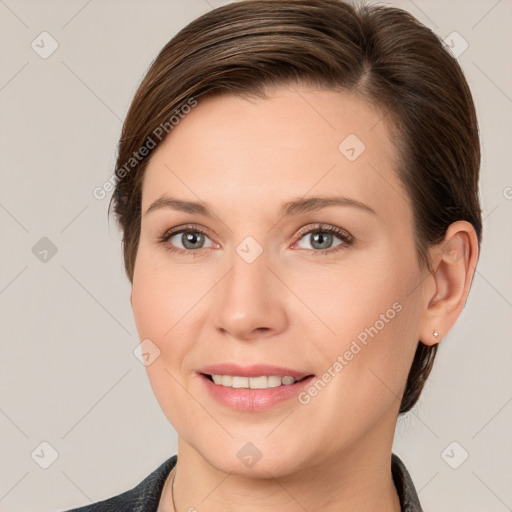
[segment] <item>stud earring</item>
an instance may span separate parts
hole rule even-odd
[[[433,337],[437,339],[439,336],[439,334],[437,330],[434,330],[433,335]]]

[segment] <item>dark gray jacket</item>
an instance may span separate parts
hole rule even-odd
[[[64,512],[157,512],[158,505],[166,478],[177,462],[177,458],[175,454],[164,462],[140,483],[132,489],[109,499]],[[395,485],[400,499],[402,512],[423,512],[414,486],[408,472],[401,460],[393,453],[392,458],[392,473]]]

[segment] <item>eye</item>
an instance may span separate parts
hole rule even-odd
[[[299,244],[299,248],[309,251],[313,254],[323,255],[342,250],[353,243],[353,238],[346,230],[333,226],[320,224],[313,227],[307,227],[302,229],[298,234],[299,240],[294,244]],[[196,256],[201,254],[203,249],[218,247],[216,243],[212,242],[205,231],[192,225],[173,228],[164,233],[158,240],[168,250],[172,252]],[[303,240],[311,244],[311,248],[302,246]]]
[[[299,246],[300,249],[305,249],[313,252],[313,254],[327,254],[341,250],[352,244],[353,240],[352,236],[345,230],[334,226],[324,225],[318,225],[312,228],[307,227],[300,231],[298,235],[300,239],[297,244],[303,243],[303,241],[310,244],[310,247]],[[335,243],[337,238],[339,243]]]
[[[194,226],[185,226],[180,228],[174,228],[166,232],[159,240],[169,251],[187,254],[194,252],[203,252],[200,250],[217,245],[212,242],[204,231]],[[204,245],[207,240],[211,241],[209,245]]]

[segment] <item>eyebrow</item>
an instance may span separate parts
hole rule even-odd
[[[369,206],[361,202],[351,198],[339,196],[315,196],[317,197],[301,198],[295,199],[284,203],[281,207],[281,215],[285,217],[304,213],[312,211],[317,211],[324,208],[332,206],[338,206],[353,207],[367,212],[376,215],[375,210]],[[215,215],[210,207],[204,203],[181,200],[171,197],[167,195],[163,195],[152,203],[146,210],[145,215],[153,211],[165,208],[192,214],[197,214],[213,218]]]

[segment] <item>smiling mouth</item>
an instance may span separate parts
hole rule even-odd
[[[280,376],[272,375],[266,376],[264,375],[251,377],[241,376],[211,374],[201,374],[210,381],[219,386],[237,389],[262,389],[277,388],[283,386],[289,386],[295,384],[311,377],[314,375],[308,375],[296,378],[292,376]]]

